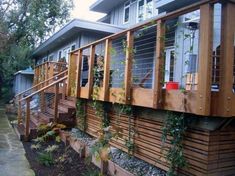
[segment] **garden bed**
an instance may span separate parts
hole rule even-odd
[[[86,176],[93,175],[93,174],[98,176],[99,172],[100,172],[98,168],[91,163],[90,164],[85,161],[86,160],[80,158],[78,153],[73,150],[70,146],[64,146],[66,145],[62,142],[58,143],[59,142],[52,141],[41,144],[40,148],[36,149],[32,149],[32,145],[34,148],[37,144],[38,143],[31,141],[33,142],[24,142],[23,144],[26,152],[26,156],[30,164],[36,175],[37,176],[43,176],[47,175],[54,176],[66,176],[77,175]],[[53,163],[52,163],[47,166],[42,163],[39,162],[39,158],[40,153],[45,153],[45,149],[49,146],[53,146],[54,145],[58,146],[58,148],[52,152]]]
[[[127,153],[113,147],[111,147],[111,154],[110,159],[108,162],[107,170],[110,175],[121,176],[135,176],[133,175],[140,176],[166,176],[166,172],[144,161],[132,156],[128,155]],[[72,131],[68,132],[66,132],[62,131],[62,135],[66,135],[68,140],[67,143],[69,143],[81,156],[81,146],[85,148],[85,156],[89,156],[90,152],[90,148],[94,142],[94,138],[84,133],[77,129],[72,129]],[[92,160],[92,161],[97,167],[101,167],[101,165],[100,161],[95,160],[93,155]]]

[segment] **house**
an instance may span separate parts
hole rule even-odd
[[[13,88],[13,94],[16,95],[32,87],[33,84],[34,72],[31,67],[30,68],[16,72],[14,75]]]
[[[44,78],[39,80],[35,84],[37,91],[25,98],[19,97],[19,124],[24,130],[24,135],[28,140],[33,129],[29,122],[38,118],[37,122],[53,119],[57,122],[65,123],[69,125],[83,122],[84,131],[94,137],[99,137],[98,132],[105,126],[113,126],[123,132],[120,138],[110,140],[110,145],[126,152],[131,150],[134,156],[164,170],[169,170],[172,164],[162,153],[162,142],[161,138],[164,133],[163,127],[170,125],[175,137],[167,138],[167,144],[170,149],[178,137],[183,140],[183,151],[174,153],[180,153],[177,157],[184,155],[188,163],[188,168],[178,168],[178,172],[182,175],[231,175],[235,174],[234,140],[235,92],[234,88],[235,82],[235,50],[234,40],[235,26],[234,21],[235,17],[234,13],[235,7],[233,0],[222,1],[216,0],[202,0],[198,1],[192,0],[136,0],[124,1],[98,0],[91,6],[91,10],[108,14],[97,23],[108,27],[120,26],[116,32],[112,31],[106,32],[107,35],[79,45],[74,49],[63,50],[64,45],[56,46],[56,40],[63,39],[59,34],[63,29],[49,39],[36,50],[34,55],[38,63],[48,59],[50,54],[55,52],[57,58],[66,57],[69,50],[69,61],[62,71],[53,72],[48,62],[40,64],[35,70],[36,75]],[[36,107],[41,111],[35,115],[30,109],[31,98],[37,95],[41,103]],[[71,116],[76,110],[76,102],[82,102],[82,109],[86,115],[75,119]],[[177,131],[185,129],[186,121],[188,122],[184,137],[179,137]],[[22,105],[26,105],[26,116],[23,111]],[[175,127],[181,123],[182,116],[184,120],[181,127]],[[131,109],[132,114],[128,115]],[[69,32],[64,36],[69,36]]]
[[[42,64],[43,62],[50,61],[57,61],[57,63],[60,59],[65,58],[66,62],[68,62],[69,53],[73,50],[74,50],[93,41],[97,40],[106,36],[120,31],[124,29],[124,28],[109,24],[98,22],[92,22],[84,20],[76,19],[74,19],[47,40],[34,51],[33,56],[36,65]]]

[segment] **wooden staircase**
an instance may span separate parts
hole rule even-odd
[[[19,94],[16,98],[18,101],[18,123],[16,126],[18,136],[19,135],[20,139],[29,140],[37,137],[37,131],[38,127],[42,124],[47,124],[51,122],[59,123],[60,124],[64,124],[68,128],[73,128],[76,124],[76,98],[68,97],[66,89],[67,87],[68,72],[66,70],[43,82],[38,84],[27,90]],[[24,97],[23,95],[27,93]]]
[[[56,122],[57,120],[57,123],[66,125],[67,128],[71,128],[75,126],[76,124],[76,101],[74,98],[68,97],[66,98],[68,99],[61,99],[59,100],[58,109],[58,117],[56,120],[54,117],[54,109],[47,107],[45,112],[40,112],[36,115],[37,114],[32,114],[30,115],[29,128],[29,139],[33,139],[37,137],[37,128],[42,124],[47,124],[51,122]],[[24,122],[17,125],[16,126],[17,133],[20,139],[21,140],[25,139],[25,128],[26,130],[25,122]]]

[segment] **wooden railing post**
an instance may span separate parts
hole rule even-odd
[[[45,112],[45,94],[43,90],[40,95],[40,101],[41,99],[40,104],[40,106],[41,112]]]
[[[66,80],[63,81],[63,86],[62,99],[65,100],[66,95],[66,91],[67,85],[66,84]]]
[[[49,63],[49,78],[52,78],[54,75],[53,76],[54,72],[54,67],[53,63]],[[50,83],[51,82],[47,83],[50,84]]]
[[[55,86],[55,93],[54,108],[54,117],[56,123],[58,119],[58,110],[59,96],[59,84],[58,82]]]
[[[68,72],[68,79],[67,92],[67,96],[71,96],[72,95],[72,89],[74,89],[73,91],[75,91],[76,87],[75,78],[76,80],[76,70],[77,54],[75,53],[70,53],[69,63]],[[76,92],[73,92],[74,93],[76,94]]]
[[[200,36],[199,55],[199,59],[198,80],[198,87],[197,106],[194,108],[197,108],[197,114],[202,115],[210,115],[211,101],[211,93],[212,71],[212,49],[213,45],[212,41],[213,33],[213,7],[212,5],[208,3],[209,4],[205,4],[200,7]]]
[[[19,95],[17,100],[18,102],[18,117],[17,115],[18,122],[18,126],[22,121],[22,111],[21,100],[20,102],[21,98],[21,95]]]
[[[103,95],[104,101],[108,101],[109,97],[109,92],[110,76],[110,61],[111,57],[110,56],[110,50],[112,46],[112,41],[110,39],[106,39],[105,44],[105,50],[104,67],[104,72],[103,89]]]
[[[126,52],[125,69],[124,87],[125,93],[125,100],[124,100],[126,104],[130,104],[131,102],[131,94],[132,78],[132,63],[134,51],[133,50],[134,36],[132,31],[128,31],[127,34]]]
[[[92,97],[93,85],[94,72],[94,68],[95,52],[95,45],[91,45],[90,50],[89,66],[88,79],[88,99],[90,99]]]
[[[219,94],[219,100],[218,104],[219,108],[216,109],[221,112],[217,114],[228,117],[232,116],[233,107],[232,104],[233,90],[232,92],[233,86],[233,68],[235,64],[234,62],[235,32],[235,4],[227,2],[222,5],[222,30],[221,28],[222,33],[221,46],[221,61],[220,59],[221,66],[221,70]]]
[[[27,98],[26,101],[26,119],[25,124],[26,122],[25,127],[25,140],[28,141],[29,139],[30,129],[30,125],[29,127],[30,123],[30,104],[31,98]]]
[[[49,64],[50,63],[46,62],[45,69],[45,79],[46,81],[49,77],[48,74],[48,70]]]
[[[156,44],[156,56],[155,61],[154,74],[153,93],[153,108],[161,108],[162,106],[162,88],[163,82],[162,84],[163,78],[163,73],[164,55],[164,49],[165,41],[164,43],[165,28],[165,24],[162,20],[158,20],[160,21],[157,21],[157,25]]]
[[[83,51],[81,50],[79,50],[78,53],[77,67],[76,82],[76,97],[78,97],[79,99],[80,95],[80,91],[81,87],[80,89],[81,85],[80,86],[81,82],[81,74],[82,60],[82,55]]]

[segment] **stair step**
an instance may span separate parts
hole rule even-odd
[[[70,114],[74,112],[75,112],[75,108],[64,104],[59,103],[58,108],[58,109],[62,111]]]
[[[46,112],[42,113],[43,112],[39,113],[39,116],[41,120],[45,123],[49,123],[49,122],[53,121],[54,117],[54,116]]]
[[[76,98],[74,97],[67,97],[67,100],[70,101],[76,102]]]
[[[46,109],[46,113],[51,115],[54,116],[54,109],[47,107]],[[60,109],[58,109],[58,113],[68,113],[64,111],[63,111]]]
[[[61,99],[60,102],[60,103],[71,107],[76,108],[76,102],[74,101],[69,100],[65,100]]]

